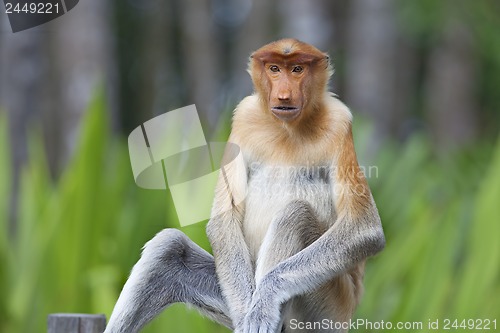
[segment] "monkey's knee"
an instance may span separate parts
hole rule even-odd
[[[298,200],[293,200],[288,203],[276,216],[271,225],[270,229],[265,238],[259,252],[255,277],[257,282],[273,267],[283,260],[292,256],[306,247],[319,237],[319,234],[315,215],[310,204],[304,201]]]
[[[309,203],[301,200],[294,200],[287,204],[273,223],[274,232],[275,236],[284,240],[296,239],[299,240],[302,246],[307,246],[318,238],[323,233],[323,229],[320,225],[312,207]]]
[[[175,274],[185,270],[197,271],[201,269],[211,270],[215,269],[213,256],[193,242],[190,238],[180,231],[176,229],[164,229],[159,233],[145,245],[140,261],[147,264],[151,267],[160,267],[165,270],[170,270],[170,273]]]
[[[145,244],[142,254],[141,260],[167,261],[170,259],[181,257],[185,250],[189,239],[185,234],[178,230],[169,228],[161,231]]]
[[[316,219],[315,215],[311,206],[309,203],[301,200],[293,200],[286,205],[275,220],[275,227],[279,230],[285,231],[287,230],[300,228],[310,226]]]

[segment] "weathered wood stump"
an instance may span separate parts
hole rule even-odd
[[[48,315],[47,333],[102,333],[106,326],[106,319],[105,315],[99,314],[96,315],[90,314],[57,313]]]

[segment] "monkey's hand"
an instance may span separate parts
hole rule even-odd
[[[243,333],[274,333],[277,331],[280,320],[280,315],[279,306],[262,301],[255,304],[251,307],[244,320],[243,326],[237,332],[241,331]]]
[[[281,320],[280,315],[280,304],[277,297],[275,288],[267,288],[267,286],[273,285],[269,283],[265,283],[266,279],[264,279],[258,286],[252,298],[252,302],[243,322],[243,327],[238,327],[235,332],[248,333],[276,333]]]

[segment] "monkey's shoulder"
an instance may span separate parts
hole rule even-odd
[[[339,99],[337,97],[334,93],[329,92],[325,94],[324,101],[325,108],[326,108],[333,118],[331,120],[338,124],[339,123],[344,126],[350,125],[352,122],[352,114],[347,106]]]

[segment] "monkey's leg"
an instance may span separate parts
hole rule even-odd
[[[297,200],[289,203],[273,221],[270,226],[259,251],[256,272],[256,282],[259,283],[260,279],[270,270],[281,262],[299,252],[318,239],[325,230],[325,227],[321,227],[310,205],[306,202]],[[287,312],[291,311],[293,304],[293,300],[284,304],[281,309],[281,320],[279,326],[282,330],[284,329],[283,322]]]
[[[229,313],[221,292],[215,270],[214,260],[212,256],[193,242],[179,230],[173,229],[164,229],[145,245],[141,258],[134,267],[129,278],[124,287],[114,309],[105,333],[130,333],[137,332],[165,308],[173,303],[182,302],[192,306],[208,317],[230,328],[232,324],[231,320],[227,314]]]
[[[320,226],[310,204],[301,200],[296,200],[289,203],[272,222],[260,248],[257,262],[256,275],[256,279],[257,283],[268,271],[284,260],[292,256],[308,246],[320,237],[326,231],[325,227]]]

